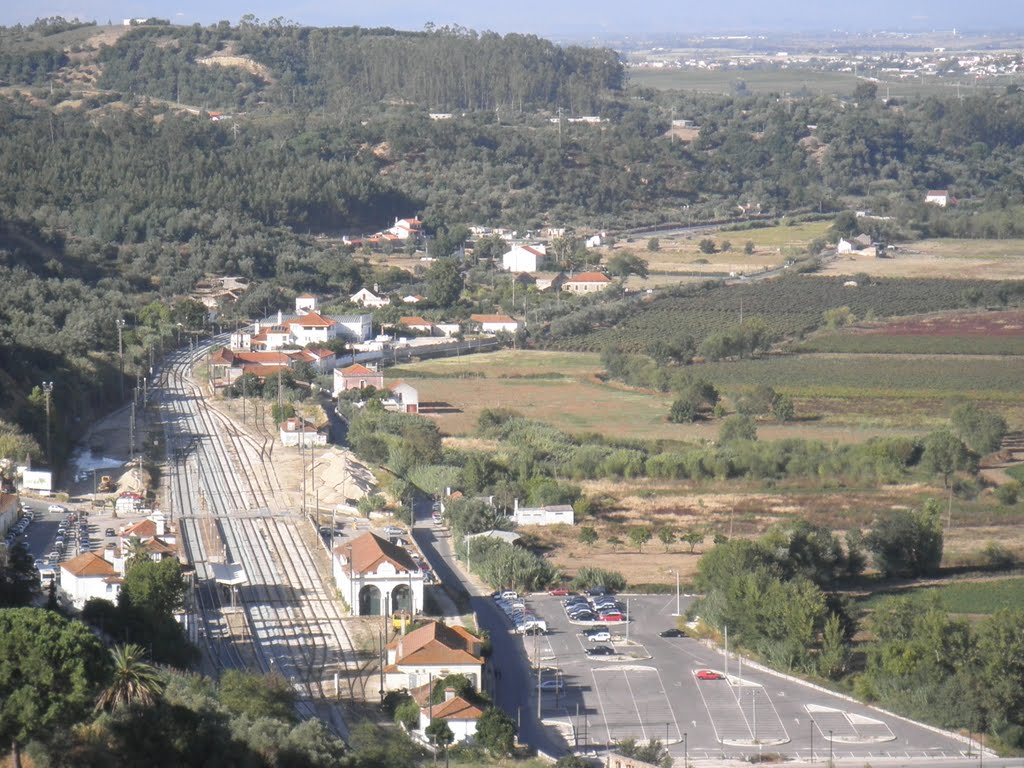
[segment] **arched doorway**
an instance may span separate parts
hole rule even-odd
[[[361,588],[359,594],[359,615],[363,616],[376,615],[381,615],[381,594],[379,588],[373,585],[366,585]]]
[[[412,613],[411,594],[409,587],[405,584],[396,586],[392,592],[391,603],[393,613]]]

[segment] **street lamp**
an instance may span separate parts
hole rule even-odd
[[[52,466],[51,439],[50,412],[50,407],[53,385],[53,381],[43,381],[42,385],[45,401],[46,425],[47,459],[48,466]]]
[[[833,731],[831,728],[829,731],[829,768],[830,768],[834,765],[833,758]]]
[[[673,615],[674,617],[678,617],[682,615],[681,610],[680,577],[680,572],[676,569],[670,569],[670,572],[674,572],[676,579],[676,611]]]
[[[119,366],[119,379],[121,400],[123,403],[124,397],[124,366],[123,343],[122,334],[125,323],[123,318],[117,318],[118,342]]]

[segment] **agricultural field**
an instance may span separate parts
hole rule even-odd
[[[819,273],[828,276],[850,276],[861,273],[876,277],[901,278],[936,278],[982,280],[1024,280],[1024,240],[942,239],[920,241],[899,246],[892,254],[892,258],[877,259],[873,252],[844,254],[826,263]]]
[[[829,72],[798,68],[776,69],[723,69],[711,71],[693,68],[679,69],[648,69],[630,68],[629,83],[634,86],[664,90],[680,90],[729,95],[734,95],[737,81],[742,79],[749,94],[799,94],[851,96],[860,79],[852,73]],[[878,83],[880,93],[895,97],[908,97],[934,95],[948,95],[957,85],[955,80],[926,78],[909,81],[882,81]],[[1001,89],[1014,80],[1005,78],[993,78],[981,84],[983,88]]]
[[[1001,609],[1019,608],[1024,602],[1024,577],[955,581],[940,585],[928,586],[893,592],[876,593],[857,602],[858,607],[866,609],[874,609],[887,600],[895,596],[906,596],[914,602],[922,602],[937,598],[941,607],[952,614],[971,615],[989,615]]]
[[[617,244],[614,248],[634,251],[647,261],[652,280],[663,274],[687,273],[691,274],[724,275],[731,273],[753,273],[780,266],[787,258],[805,253],[807,246],[812,240],[823,237],[830,226],[830,222],[808,222],[789,226],[783,225],[745,230],[701,232],[666,238],[659,237],[659,250],[652,252],[645,249],[646,241],[627,241]],[[713,240],[718,249],[714,254],[700,252],[699,242],[706,238]],[[748,241],[754,242],[754,253],[744,253],[744,244]],[[728,250],[722,250],[728,242]]]
[[[735,285],[717,285],[698,291],[657,296],[620,321],[556,339],[548,343],[557,349],[597,352],[616,343],[633,352],[644,352],[652,341],[689,335],[699,343],[707,336],[737,326],[741,318],[757,317],[765,322],[769,335],[779,337],[797,337],[822,325],[824,313],[830,309],[849,307],[854,319],[906,316],[967,307],[969,295],[984,305],[997,305],[999,284],[987,281],[923,279],[917,280],[886,279],[855,287],[844,286],[844,279],[799,275],[790,275],[776,279]]]
[[[1018,383],[1024,379],[1024,360],[997,358],[970,367],[953,357],[906,357],[830,355],[805,355],[696,365],[690,370],[712,382],[728,399],[764,383],[794,397],[796,420],[785,424],[768,421],[758,425],[760,439],[810,438],[831,442],[860,442],[874,436],[921,435],[945,422],[953,397],[962,396],[999,410],[1011,424],[1024,426],[1024,395]],[[691,441],[716,440],[720,423],[715,420],[673,425],[666,419],[673,395],[628,387],[600,379],[601,365],[598,355],[525,351],[506,351],[410,364],[391,371],[388,376],[408,381],[419,390],[423,413],[435,419],[446,435],[470,435],[483,409],[505,406],[574,434],[593,432],[627,438]]]
[[[802,342],[798,347],[798,351],[849,353],[992,355],[1024,355],[1024,311],[1007,311],[1003,312],[979,312],[943,313],[869,325],[863,324],[835,331],[817,333]]]

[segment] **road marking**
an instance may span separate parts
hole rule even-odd
[[[606,739],[610,739],[610,727],[608,723],[607,718],[600,691],[600,687],[597,680],[596,669],[592,668],[591,672],[594,682],[594,689],[597,694],[598,702],[598,706],[601,716],[605,723],[606,735]]]
[[[646,730],[644,727],[643,717],[640,712],[629,678],[629,675],[623,670],[623,676],[629,689],[631,699],[637,714],[638,721],[640,725],[644,740],[647,740]]]

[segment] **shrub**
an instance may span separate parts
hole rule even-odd
[[[994,492],[998,500],[1005,506],[1014,506],[1018,501],[1020,496],[1021,486],[1019,482],[1014,481],[997,487]]]
[[[395,708],[394,720],[396,724],[403,725],[409,730],[413,730],[419,726],[420,709],[419,705],[412,699],[408,698]]]
[[[621,573],[598,568],[586,567],[580,569],[572,582],[572,588],[579,590],[602,586],[612,591],[620,591],[624,589],[627,583],[626,579]]]

